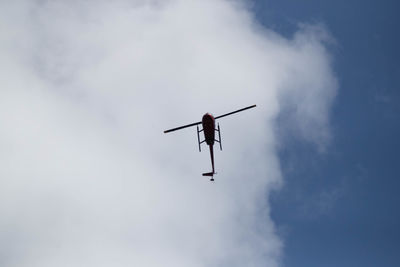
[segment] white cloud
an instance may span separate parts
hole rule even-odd
[[[282,243],[269,216],[268,192],[282,182],[275,148],[279,137],[275,136],[273,127],[280,112],[289,111],[290,128],[307,140],[320,144],[328,140],[329,132],[328,121],[329,109],[336,87],[328,55],[320,38],[327,33],[309,26],[301,29],[291,41],[258,25],[243,5],[230,1],[139,1],[101,2],[81,1],[2,3],[0,7],[1,40],[0,46],[0,155],[0,263],[4,266],[279,266]],[[258,108],[220,120],[224,151],[216,153],[216,183],[210,183],[200,174],[210,169],[208,150],[197,153],[196,134],[193,128],[167,135],[161,132],[166,129],[199,120],[206,111],[220,114],[251,104],[257,104]]]

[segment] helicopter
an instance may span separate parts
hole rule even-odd
[[[204,114],[201,121],[174,128],[164,131],[164,133],[167,133],[186,128],[196,126],[197,130],[197,136],[198,140],[199,152],[201,152],[201,144],[205,142],[209,147],[212,169],[212,171],[204,173],[201,175],[211,177],[209,181],[214,181],[214,175],[216,174],[215,170],[214,161],[214,152],[213,147],[215,142],[219,143],[220,149],[222,151],[221,135],[219,122],[215,128],[215,120],[249,109],[256,107],[256,105],[252,105],[244,108],[215,117],[209,113]],[[203,132],[204,136],[204,140],[200,142],[200,133]],[[218,139],[215,138],[215,133],[218,132]],[[202,125],[202,129],[200,131],[199,127],[200,123]]]

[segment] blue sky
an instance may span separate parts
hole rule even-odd
[[[259,21],[264,25],[290,38],[297,28],[297,23],[323,23],[336,42],[328,47],[332,54],[334,67],[339,83],[338,94],[333,106],[331,120],[333,138],[327,150],[323,153],[316,152],[314,148],[294,138],[288,141],[279,153],[286,184],[282,189],[272,195],[272,218],[277,223],[281,236],[285,239],[284,260],[285,266],[397,266],[400,262],[400,220],[399,207],[400,167],[399,163],[400,137],[400,69],[399,65],[400,53],[399,21],[398,16],[399,5],[397,1],[292,1],[253,1],[253,9]]]

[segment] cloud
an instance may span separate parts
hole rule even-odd
[[[289,127],[299,136],[318,145],[329,141],[329,111],[336,89],[336,84],[322,37],[327,33],[319,27],[303,26],[291,40],[258,25],[243,3],[232,1],[172,1],[53,1],[1,3],[0,122],[0,262],[5,266],[278,266],[282,250],[282,243],[269,216],[268,193],[282,182],[276,150],[278,139],[275,129],[278,117],[285,112]],[[200,174],[210,169],[209,152],[198,153],[194,128],[166,135],[161,132],[165,129],[200,120],[205,111],[220,114],[256,103],[258,108],[220,120],[224,151],[216,153],[216,183],[210,183]]]

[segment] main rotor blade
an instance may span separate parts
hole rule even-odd
[[[178,130],[189,127],[197,125],[203,123],[201,122],[197,122],[195,123],[190,124],[183,126],[182,126],[175,128],[164,131],[164,133],[166,133]]]
[[[252,108],[256,107],[256,105],[251,105],[253,106],[246,107],[232,112],[222,115],[215,117],[215,119],[218,119],[226,116],[231,115],[235,113],[236,113]]]

